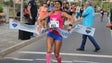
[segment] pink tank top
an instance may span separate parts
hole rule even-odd
[[[55,14],[52,12],[50,15],[50,20],[51,22],[54,17],[58,22],[59,20],[59,28],[62,29],[63,29],[64,19],[62,17],[62,12],[60,11],[59,13]],[[50,30],[50,32],[52,32],[56,34],[59,34],[59,32],[55,30]]]

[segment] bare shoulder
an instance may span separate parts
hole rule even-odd
[[[66,16],[68,14],[66,12],[62,12],[62,16]]]

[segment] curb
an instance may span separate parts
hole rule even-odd
[[[47,34],[42,34],[42,35],[35,37],[29,40],[23,41],[20,43],[6,49],[1,51],[0,54],[0,59],[2,59],[7,55],[21,48],[26,46],[39,40],[40,39],[41,39]]]

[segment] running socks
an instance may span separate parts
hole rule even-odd
[[[51,53],[47,53],[46,56],[46,63],[51,63]]]
[[[46,63],[51,63],[51,57],[52,59],[51,53],[47,53],[46,56]],[[61,63],[61,56],[58,56],[57,58],[57,62],[60,63]]]
[[[58,63],[61,63],[61,56],[58,56],[57,59]]]

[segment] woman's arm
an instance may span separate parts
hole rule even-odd
[[[107,23],[106,26],[108,28],[112,28],[112,24],[111,23]]]
[[[65,12],[62,12],[62,16],[68,18],[71,24],[73,25],[75,21],[74,17],[73,17]]]
[[[44,16],[38,19],[38,20],[42,20],[48,17],[49,17],[51,12],[49,13],[48,13]]]
[[[71,30],[73,25],[75,21],[74,22],[75,19],[71,16],[65,12],[63,12],[62,15],[63,16],[69,19],[70,23],[68,27],[67,28],[69,32]]]

